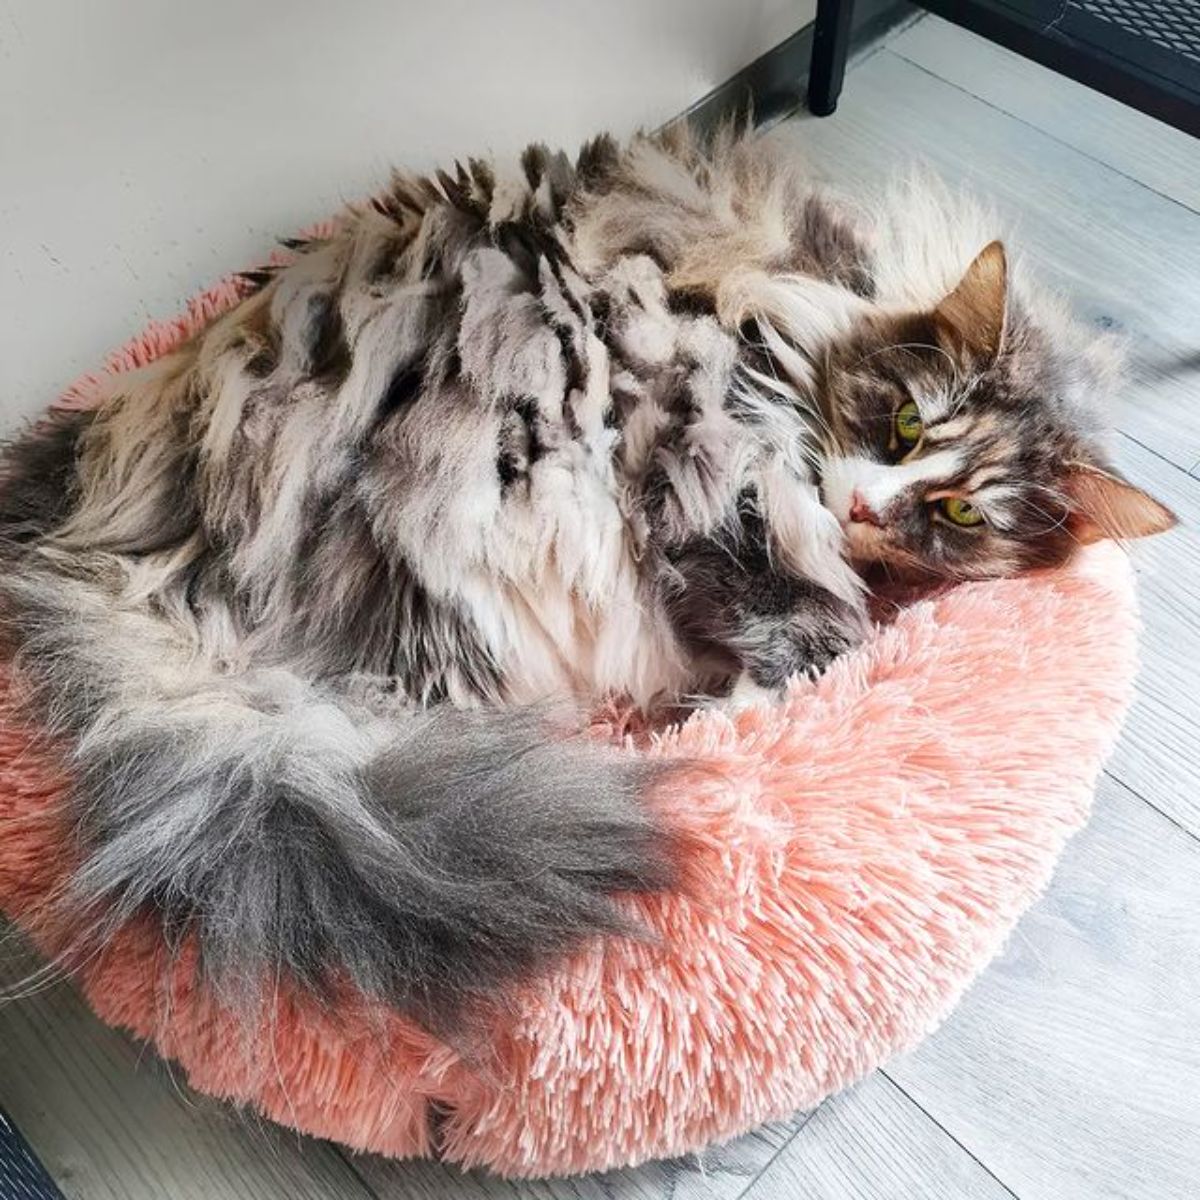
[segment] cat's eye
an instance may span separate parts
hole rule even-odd
[[[978,526],[984,519],[981,511],[969,502],[959,497],[945,497],[940,501],[938,506],[941,513],[953,524],[964,527]]]
[[[923,431],[923,423],[918,407],[914,401],[908,400],[896,410],[894,421],[894,430],[897,441],[905,447],[915,446],[920,439]]]

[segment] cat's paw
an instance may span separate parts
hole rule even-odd
[[[861,644],[862,637],[838,635],[828,637],[810,648],[799,673],[809,679],[814,681],[821,677],[835,661]]]
[[[716,702],[716,707],[730,715],[735,715],[750,709],[774,707],[782,698],[782,689],[765,687],[756,682],[749,672],[743,672],[738,678],[730,692]]]

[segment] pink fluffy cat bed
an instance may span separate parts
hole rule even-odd
[[[737,716],[705,711],[679,727],[633,737],[620,713],[597,719],[598,733],[627,741],[629,753],[705,759],[716,768],[671,779],[654,800],[693,845],[686,894],[628,902],[657,938],[594,945],[527,990],[495,1020],[486,1057],[453,1049],[397,1016],[348,999],[335,1012],[285,986],[252,1037],[199,985],[196,964],[186,953],[170,967],[159,935],[137,926],[78,971],[78,982],[101,1018],[151,1041],[202,1091],[255,1108],[277,1121],[360,1148],[398,1156],[430,1155],[519,1177],[582,1172],[695,1150],[814,1104],[919,1040],[941,1020],[1046,883],[1064,843],[1086,818],[1095,778],[1116,734],[1134,674],[1136,621],[1129,570],[1119,550],[1098,545],[1067,572],[968,586],[913,604],[815,683],[797,684],[786,703]],[[70,934],[37,919],[70,870],[72,851],[55,816],[64,776],[52,750],[16,721],[0,684],[0,906],[50,953]],[[232,281],[203,295],[180,322],[151,329],[109,364],[122,371],[165,352],[238,297]],[[106,381],[98,375],[75,387],[65,403],[93,403]]]

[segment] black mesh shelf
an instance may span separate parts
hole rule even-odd
[[[924,8],[1196,136],[1200,136],[1200,0],[914,0]],[[833,111],[841,83],[849,16],[855,0],[818,0],[812,71],[810,75],[810,106],[818,115]]]
[[[1075,9],[1118,27],[1131,37],[1153,43],[1169,52],[1190,59],[1200,67],[1200,4],[1195,0],[1079,0],[1066,6],[1070,9]]]
[[[919,5],[1200,137],[1200,0],[918,0]]]

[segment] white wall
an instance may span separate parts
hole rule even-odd
[[[812,18],[812,0],[276,0],[0,0],[0,430],[45,406],[62,387],[153,316],[168,316],[196,288],[260,255],[273,239],[372,189],[393,162],[422,166],[479,151],[510,152],[535,139],[570,148],[600,128],[622,133],[672,117]]]

